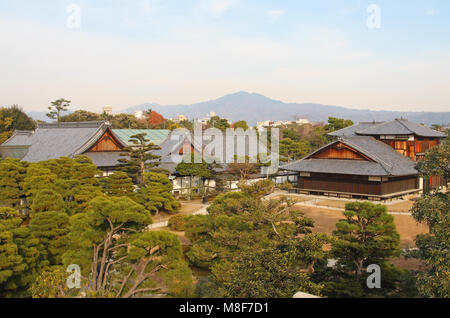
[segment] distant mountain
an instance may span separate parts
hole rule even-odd
[[[28,115],[35,120],[45,121],[49,121],[49,119],[46,115],[46,112],[29,112]]]
[[[237,92],[239,93],[230,94],[214,100],[188,105],[173,105],[163,106],[156,103],[148,103],[135,106],[126,109],[121,112],[133,114],[135,111],[152,109],[161,114],[166,118],[171,118],[182,114],[190,118],[204,118],[213,111],[219,116],[226,118],[232,121],[245,120],[251,125],[255,125],[259,121],[271,120],[275,121],[280,120],[292,120],[296,117],[306,118],[313,122],[326,122],[329,117],[336,117],[350,119],[355,122],[368,121],[388,121],[397,118],[406,118],[411,121],[428,125],[437,124],[445,125],[450,123],[450,112],[411,112],[385,111],[360,110],[343,107],[308,103],[286,103],[268,98],[260,94],[244,92]],[[44,112],[34,112],[29,114],[33,119],[48,120]]]
[[[139,105],[123,110],[127,113],[131,113],[137,110],[143,110],[152,109],[162,114],[164,117],[169,118],[182,114],[190,118],[204,118],[211,112],[215,112],[218,116],[226,118],[232,121],[242,120],[246,120],[249,124],[254,125],[259,121],[271,120],[275,121],[280,120],[292,120],[296,117],[306,118],[314,122],[326,122],[329,117],[339,117],[353,120],[354,122],[369,121],[388,121],[393,119],[402,117],[418,123],[423,123],[427,125],[438,124],[448,124],[450,121],[450,112],[409,112],[387,111],[360,110],[342,107],[308,103],[299,104],[295,103],[286,103],[268,98],[260,94],[244,92],[239,92],[224,96],[218,99],[189,105],[177,105],[163,106],[153,103]]]

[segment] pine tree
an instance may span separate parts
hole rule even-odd
[[[51,172],[50,169],[44,168],[40,163],[34,163],[29,165],[27,169],[26,175],[24,179],[23,187],[27,200],[29,206],[31,206],[35,197],[40,190],[50,189],[53,190],[55,189],[57,179],[57,175]]]
[[[159,162],[160,156],[152,154],[154,151],[160,149],[160,147],[153,144],[149,140],[145,138],[145,134],[138,134],[130,137],[130,141],[133,145],[125,147],[121,156],[125,158],[119,159],[121,169],[129,175],[135,181],[140,184],[143,184],[144,180],[143,176],[145,172],[154,167],[159,166]]]
[[[70,245],[63,257],[65,265],[76,264],[80,265],[85,276],[90,278],[89,290],[96,293],[106,294],[106,287],[110,278],[110,271],[114,270],[111,266],[111,259],[117,264],[127,259],[117,258],[116,250],[123,246],[127,246],[126,240],[129,236],[129,233],[140,232],[152,222],[149,212],[141,205],[126,197],[108,197],[102,196],[93,199],[90,203],[87,212],[73,216],[71,220]]]
[[[0,208],[0,297],[10,297],[29,296],[27,290],[37,275],[42,266],[39,262],[38,240],[30,235],[30,230],[26,227],[22,226],[22,219],[18,217],[18,211],[11,208],[3,208]]]
[[[66,100],[62,98],[50,103],[53,105],[49,107],[48,106],[49,112],[48,114],[47,112],[47,117],[51,118],[49,119],[57,120],[59,126],[61,116],[61,112],[64,112],[68,110],[67,108],[70,106],[71,101]]]
[[[31,221],[28,227],[29,227],[32,236],[39,239],[41,250],[41,258],[50,265],[57,265],[62,264],[62,255],[66,250],[68,243],[68,236],[70,224],[68,215],[64,210],[64,201],[60,195],[51,190],[40,190],[36,196],[32,208]]]
[[[26,266],[23,262],[23,260],[19,253],[17,245],[14,241],[14,229],[20,226],[22,220],[17,217],[18,213],[17,211],[11,208],[0,208],[0,297],[5,297],[7,291],[12,291],[17,289],[17,285],[10,279],[15,275],[18,275],[26,269]]]
[[[417,258],[425,262],[425,270],[417,275],[417,285],[420,295],[424,297],[437,297],[446,298],[450,297],[450,279],[449,275],[450,271],[449,252],[450,248],[449,229],[450,221],[449,217],[450,205],[450,197],[449,193],[443,193],[435,191],[426,194],[416,201],[412,209],[412,215],[415,220],[429,226],[430,232],[427,234],[418,235],[416,239],[416,244],[418,249],[410,253],[410,256]],[[426,154],[424,159],[418,163],[417,168],[423,177],[430,177],[436,175],[441,176],[444,180],[448,180],[450,173],[449,167],[450,161],[450,139],[448,137],[440,146],[430,149]]]
[[[139,188],[137,198],[139,203],[146,207],[146,209],[152,213],[157,214],[162,211],[170,213],[176,212],[180,208],[179,204],[173,196],[172,193],[173,186],[167,176],[163,174],[152,172],[146,172],[144,175],[143,185]]]
[[[111,175],[106,178],[102,179],[104,193],[110,196],[114,196],[118,197],[125,196],[129,197],[132,199],[134,199],[136,195],[134,191],[134,186],[132,180],[125,172],[118,171]]]
[[[13,207],[18,206],[20,202],[20,198],[24,195],[22,187],[26,171],[25,165],[17,159],[11,159],[7,158],[9,159],[0,160],[0,203]]]

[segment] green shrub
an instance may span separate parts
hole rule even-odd
[[[278,188],[281,190],[288,191],[294,188],[294,186],[289,182],[287,181],[281,184],[277,185],[277,189]]]
[[[180,232],[185,230],[186,218],[186,216],[182,215],[175,215],[169,219],[168,224],[169,228],[174,231],[180,231]]]

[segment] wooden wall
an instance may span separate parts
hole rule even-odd
[[[109,130],[105,132],[105,133],[97,142],[88,152],[117,152],[122,150],[121,146],[120,145],[112,135]]]
[[[429,149],[439,145],[439,139],[425,138],[417,139],[412,141],[408,140],[381,140],[385,143],[403,155],[406,156],[415,161],[421,160],[423,156],[419,154],[425,153]]]
[[[399,178],[391,178],[387,181],[381,182],[374,182],[368,181],[368,176],[331,175],[333,174],[311,174],[311,177],[299,177],[298,182],[298,186],[300,189],[313,190],[319,192],[335,192],[379,196],[411,190],[418,189],[418,180],[416,176],[412,176]]]
[[[337,159],[358,160],[363,160],[368,161],[369,159],[360,153],[350,147],[342,143],[338,143],[334,145],[329,147],[328,147],[317,153],[312,156],[312,158],[319,159]]]

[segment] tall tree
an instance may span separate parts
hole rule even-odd
[[[94,292],[104,292],[108,281],[112,258],[116,261],[122,258],[115,258],[115,250],[124,245],[118,241],[132,231],[140,231],[152,222],[150,214],[144,207],[137,203],[126,197],[97,197],[91,201],[87,213],[83,213],[75,215],[71,218],[72,227],[69,236],[71,244],[63,257],[65,265],[75,264],[79,264],[85,276],[90,278],[90,282],[89,289]]]
[[[400,255],[399,245],[400,241],[400,237],[396,229],[393,216],[388,214],[386,206],[378,204],[378,205],[368,202],[355,202],[346,204],[346,209],[344,213],[345,219],[339,221],[336,225],[336,230],[332,233],[336,239],[333,243],[332,254],[338,261],[338,266],[345,267],[346,271],[353,272],[356,279],[360,279],[365,268],[371,264],[380,264],[386,261],[391,257]]]
[[[230,125],[227,119],[221,118],[218,116],[214,116],[212,117],[211,117],[207,124],[208,127],[216,128],[220,130],[224,131],[228,128],[230,128]]]
[[[67,111],[69,106],[70,106],[71,101],[62,98],[50,103],[53,106],[48,107],[49,111],[46,116],[50,118],[50,119],[57,120],[59,126],[61,116],[61,112],[63,112]]]
[[[240,128],[244,130],[245,132],[248,128],[249,130],[249,127],[246,121],[245,120],[241,120],[236,122],[232,125],[234,129],[238,129]]]
[[[155,145],[145,138],[145,134],[138,134],[130,137],[130,141],[133,145],[125,147],[121,156],[125,158],[119,159],[120,164],[120,168],[127,173],[131,177],[140,184],[143,184],[144,179],[143,178],[144,173],[150,169],[156,167],[160,164],[158,160],[161,157],[153,154],[154,151],[161,149],[159,146]]]
[[[331,132],[339,130],[353,125],[354,124],[353,121],[349,120],[346,120],[341,118],[329,117],[328,119],[328,123],[325,127],[325,130],[328,130],[326,131]]]
[[[332,239],[332,248],[329,254],[329,258],[336,260],[336,264],[331,268],[327,266],[327,262],[322,262],[314,274],[315,281],[320,281],[325,283],[324,294],[330,297],[353,297],[374,296],[378,295],[387,296],[398,292],[402,283],[408,275],[408,271],[403,271],[388,263],[390,259],[401,254],[399,247],[400,237],[396,230],[393,216],[388,214],[386,206],[369,202],[355,202],[346,204],[346,209],[344,213],[345,219],[338,221]],[[382,289],[369,289],[366,283],[368,275],[366,268],[371,264],[379,265],[382,273]]]
[[[299,141],[298,142],[293,140],[289,138],[284,138],[280,143],[280,154],[286,158],[288,162],[305,157],[307,154],[311,152],[311,148],[309,142],[305,140]]]
[[[450,239],[448,234],[450,231],[450,221],[449,217],[450,205],[449,193],[434,192],[426,194],[417,201],[415,203],[412,209],[412,215],[417,221],[428,225],[430,232],[427,234],[421,234],[416,237],[416,244],[418,249],[410,253],[410,255],[424,261],[426,265],[425,271],[418,274],[417,281],[417,285],[420,295],[426,297],[450,297],[450,279],[449,275],[450,269]],[[443,178],[448,179],[449,175],[450,149],[450,140],[448,139],[438,147],[430,149],[426,154],[424,159],[417,164],[417,168],[422,176],[427,177],[435,175],[439,175]]]
[[[17,105],[14,105],[10,107],[4,107],[0,108],[0,144],[7,140],[12,135],[15,130],[34,130],[36,126],[35,121],[30,117]]]

